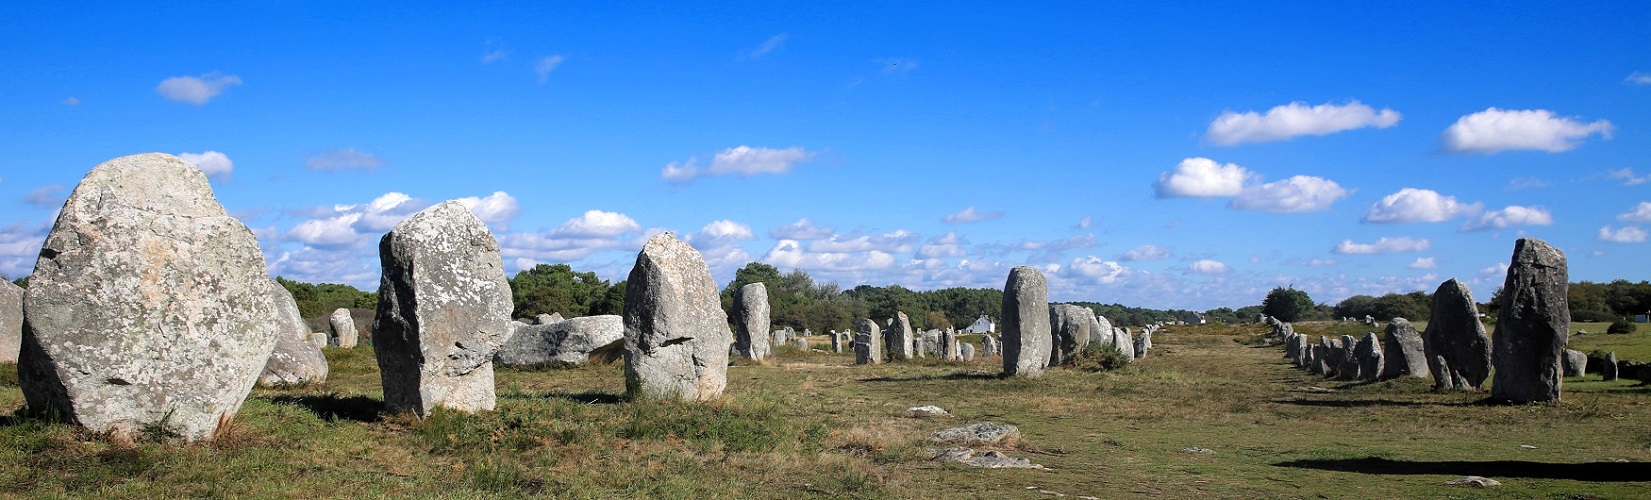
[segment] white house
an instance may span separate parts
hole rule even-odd
[[[975,322],[963,330],[963,333],[972,334],[995,333],[995,324],[988,315],[982,314]]]

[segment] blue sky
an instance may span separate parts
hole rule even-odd
[[[818,280],[914,288],[999,287],[1013,265],[1038,265],[1051,278],[1051,298],[1197,310],[1258,304],[1269,288],[1292,285],[1330,303],[1350,295],[1429,290],[1455,276],[1484,298],[1500,284],[1515,238],[1541,237],[1568,253],[1572,280],[1648,279],[1646,231],[1651,230],[1651,6],[1643,2],[1428,2],[1346,6],[1321,2],[1242,5],[1154,2],[773,4],[530,3],[482,8],[383,3],[251,2],[199,7],[11,2],[0,9],[0,274],[26,275],[62,201],[86,171],[108,159],[152,150],[180,155],[208,171],[220,201],[257,233],[273,275],[376,288],[378,238],[403,216],[443,200],[462,199],[495,230],[510,273],[535,263],[566,263],[618,281],[649,234],[673,230],[703,252],[720,283],[750,260],[806,270]]]

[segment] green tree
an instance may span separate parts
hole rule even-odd
[[[1262,304],[1263,313],[1286,322],[1292,322],[1300,320],[1314,313],[1316,305],[1305,291],[1290,288],[1279,287],[1269,291]]]
[[[509,280],[512,291],[515,317],[532,317],[542,314],[559,313],[568,318],[584,316],[597,313],[592,311],[594,307],[606,302],[611,285],[591,272],[577,272],[566,264],[539,264],[530,269],[520,271]],[[605,311],[610,305],[602,305],[597,309]]]

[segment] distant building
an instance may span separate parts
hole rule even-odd
[[[1634,316],[1634,323],[1644,323],[1651,322],[1651,315],[1642,314]]]
[[[1191,312],[1182,320],[1189,325],[1196,325],[1205,324],[1205,318],[1200,314],[1196,312]]]
[[[995,324],[988,315],[982,314],[975,322],[963,330],[963,333],[972,334],[995,333]]]

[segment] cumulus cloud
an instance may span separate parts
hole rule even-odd
[[[810,242],[808,249],[815,252],[838,253],[846,253],[876,251],[888,253],[909,253],[913,251],[913,246],[920,237],[916,234],[905,230],[897,230],[875,235],[835,235],[826,239],[821,239]]]
[[[1619,229],[1613,230],[1611,226],[1607,225],[1598,230],[1598,241],[1621,243],[1638,243],[1646,241],[1647,235],[1646,231],[1636,226],[1625,226]]]
[[[1241,193],[1246,182],[1256,175],[1242,167],[1234,164],[1222,164],[1210,159],[1201,157],[1185,158],[1171,171],[1163,173],[1155,185],[1157,198],[1189,197],[1202,198],[1236,196]]]
[[[1505,228],[1513,226],[1546,226],[1554,224],[1551,213],[1547,208],[1539,206],[1509,206],[1504,209],[1489,211],[1482,214],[1476,219],[1469,222],[1463,226],[1463,231],[1474,231]]]
[[[1419,257],[1406,267],[1412,269],[1433,269],[1437,268],[1436,258],[1432,257]]]
[[[1651,202],[1641,202],[1627,212],[1617,215],[1617,220],[1639,222],[1651,222]]]
[[[895,265],[895,257],[889,253],[878,250],[850,251],[827,251],[805,250],[800,242],[793,240],[781,240],[760,260],[780,268],[794,268],[811,271],[818,270],[839,272],[852,271],[865,271],[887,269]]]
[[[1061,269],[1059,275],[1070,278],[1079,278],[1099,284],[1114,284],[1126,279],[1133,273],[1131,269],[1116,262],[1104,260],[1092,255],[1072,260],[1070,264]]]
[[[1458,153],[1493,153],[1509,150],[1540,150],[1550,152],[1561,152],[1575,148],[1580,140],[1597,133],[1608,140],[1613,130],[1612,124],[1605,120],[1584,123],[1570,118],[1558,117],[1548,110],[1503,110],[1493,107],[1461,118],[1443,133],[1442,138],[1446,150]]]
[[[51,227],[50,223],[31,224],[23,221],[18,221],[0,228],[0,272],[13,279],[31,274],[38,258],[40,249]]]
[[[156,87],[155,91],[168,100],[202,106],[223,92],[228,86],[242,84],[242,80],[234,75],[224,75],[214,72],[205,74],[199,77],[185,76],[172,77],[164,80]]]
[[[1079,220],[1077,227],[1079,229],[1089,229],[1093,223],[1092,216],[1086,216]]]
[[[1444,196],[1434,190],[1411,188],[1406,187],[1395,193],[1386,196],[1372,206],[1361,221],[1368,223],[1388,223],[1439,222],[1466,215],[1477,214],[1483,208],[1480,203],[1469,204],[1460,202],[1454,197]]]
[[[329,150],[324,153],[308,158],[304,164],[307,169],[317,171],[366,170],[375,169],[385,163],[382,159],[372,154],[358,151],[351,148]]]
[[[929,259],[956,257],[962,257],[968,253],[962,248],[966,243],[964,239],[954,232],[949,232],[944,235],[933,238],[921,245],[915,254],[918,258]]]
[[[1636,71],[1627,76],[1624,81],[1625,83],[1638,86],[1651,85],[1651,73]]]
[[[1415,239],[1408,237],[1399,237],[1395,238],[1381,237],[1377,242],[1368,244],[1362,243],[1355,243],[1351,240],[1345,240],[1332,249],[1333,254],[1381,254],[1399,252],[1424,251],[1430,248],[1430,241],[1425,238]]]
[[[599,210],[589,210],[579,217],[570,219],[551,231],[552,236],[570,238],[612,238],[621,235],[641,231],[641,226],[636,221],[624,214]]]
[[[1346,196],[1349,192],[1334,181],[1317,177],[1297,175],[1284,180],[1245,187],[1230,203],[1231,208],[1282,213],[1310,212],[1327,210],[1337,200]]]
[[[736,174],[746,177],[762,174],[785,174],[797,165],[813,159],[816,154],[799,147],[779,149],[741,145],[716,154],[711,165],[703,168],[697,165],[695,157],[681,163],[673,162],[667,165],[661,172],[663,180],[676,184],[686,184],[700,177],[708,176]]]
[[[1308,260],[1305,265],[1309,267],[1324,267],[1336,265],[1339,261],[1335,259],[1323,259],[1316,258]]]
[[[1004,211],[977,212],[976,206],[970,206],[961,211],[944,217],[943,222],[950,224],[970,223],[998,219],[1004,217]]]
[[[294,280],[313,283],[343,283],[369,287],[375,286],[379,276],[380,268],[376,262],[370,262],[362,255],[347,249],[331,249],[307,247],[296,250],[283,251],[269,263],[270,273]]]
[[[771,37],[766,40],[757,47],[746,54],[746,56],[752,59],[757,59],[767,55],[781,48],[789,36],[786,34],[779,34]]]
[[[1240,144],[1277,141],[1305,135],[1321,136],[1344,131],[1368,127],[1387,128],[1396,125],[1402,117],[1399,112],[1385,108],[1379,111],[1355,100],[1343,105],[1326,104],[1311,106],[1299,101],[1275,107],[1262,114],[1252,111],[1242,113],[1224,112],[1211,123],[1204,137],[1212,143],[1227,146]]]
[[[23,201],[28,204],[43,209],[54,209],[62,207],[68,195],[64,194],[67,189],[64,185],[50,184],[36,189],[25,195]]]
[[[1229,269],[1227,265],[1218,261],[1207,259],[1201,259],[1191,263],[1188,268],[1189,271],[1201,274],[1218,274],[1228,272]]]
[[[1622,180],[1625,186],[1634,186],[1651,182],[1651,176],[1637,176],[1632,169],[1626,167],[1621,169],[1608,171],[1605,175],[1607,179],[1618,180]]]
[[[719,220],[708,223],[697,233],[688,236],[684,239],[699,251],[709,267],[716,270],[743,265],[751,261],[750,255],[742,248],[741,242],[754,239],[754,234],[748,225],[730,220]]]
[[[287,231],[286,238],[303,244],[328,250],[361,247],[374,237],[393,228],[395,224],[431,204],[398,192],[390,192],[364,204],[337,205],[310,209],[306,215],[310,218],[297,224]]]
[[[1146,244],[1134,248],[1126,252],[1118,258],[1119,260],[1126,261],[1159,260],[1168,258],[1172,255],[1170,248],[1151,244]]]
[[[464,197],[456,200],[472,212],[478,219],[499,231],[507,231],[509,222],[519,213],[517,200],[504,191],[497,191],[486,197]]]
[[[818,226],[809,218],[803,218],[791,224],[769,229],[768,235],[774,239],[811,240],[829,237],[835,233],[835,228]]]
[[[563,55],[552,55],[539,59],[534,66],[534,71],[540,84],[548,83],[548,76],[563,63],[565,59]]]
[[[206,176],[222,180],[228,178],[234,167],[233,161],[223,153],[215,151],[206,151],[202,153],[178,153],[179,158],[194,165],[202,171]]]

